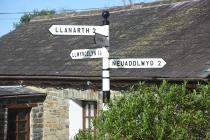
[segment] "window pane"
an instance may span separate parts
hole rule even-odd
[[[25,133],[19,133],[18,138],[19,136],[18,140],[25,140]]]
[[[89,116],[89,110],[88,112],[89,108],[89,104],[86,104],[85,109],[85,116]]]
[[[89,129],[89,118],[86,118],[85,121],[85,129]]]
[[[19,121],[24,120],[25,120],[25,118],[26,112],[22,111],[20,112],[18,112],[19,117]]]
[[[90,129],[93,130],[94,128],[94,118],[91,118],[90,121]]]
[[[87,131],[87,130],[90,131],[90,132],[95,134],[95,130],[94,126],[95,122],[95,117],[97,116],[95,116],[97,109],[96,111],[97,105],[96,107],[97,103],[93,101],[85,101],[84,104],[83,109],[84,113],[83,116],[84,114],[83,119],[83,127],[84,127],[83,129]]]
[[[91,110],[91,117],[94,117],[94,104],[91,104],[90,107],[91,107],[90,112]]]
[[[19,125],[18,128],[19,133],[20,132],[24,132],[25,130],[25,121],[21,121],[17,124]]]

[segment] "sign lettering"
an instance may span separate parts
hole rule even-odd
[[[99,48],[95,49],[86,49],[72,50],[72,52],[70,54],[71,58],[74,59],[80,59],[95,58],[99,58],[108,57],[109,55],[109,54],[106,48]]]
[[[93,26],[77,25],[52,25],[49,29],[50,32],[54,35],[85,35],[94,36],[96,32],[106,36],[108,36],[108,31],[109,33],[107,26],[108,25],[100,26]]]
[[[167,63],[161,58],[138,58],[134,59],[110,59],[110,68],[161,68]]]

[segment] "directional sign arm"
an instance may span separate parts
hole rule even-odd
[[[99,58],[108,57],[109,55],[109,54],[106,48],[102,47],[104,48],[90,49],[84,49],[72,50],[70,54],[70,55],[72,59],[82,59],[95,58]]]
[[[78,25],[52,25],[49,29],[50,32],[54,35],[83,35],[94,36],[96,32],[97,33],[101,34],[107,36],[108,36],[108,29],[106,25],[104,26],[94,26]]]
[[[135,58],[137,59],[130,58],[132,59],[126,58],[128,59],[110,59],[110,68],[163,68],[166,64],[166,62],[161,58]]]

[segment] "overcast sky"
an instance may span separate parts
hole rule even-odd
[[[13,30],[14,30],[13,23],[18,22],[19,22],[20,17],[24,14],[20,14],[20,13],[25,12],[31,12],[34,10],[44,10],[42,9],[49,10],[54,10],[60,12],[58,11],[67,10],[83,9],[94,8],[100,8],[116,6],[120,6],[124,5],[123,0],[0,0],[0,37],[4,35]],[[151,2],[156,0],[133,0],[134,3],[147,2]],[[125,0],[127,5],[129,2],[129,0]],[[7,13],[9,14],[4,14]]]

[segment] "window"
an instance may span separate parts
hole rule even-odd
[[[31,108],[24,108],[22,109],[8,109],[8,123],[7,136],[7,140],[29,140],[30,128],[30,112]]]
[[[88,131],[89,131],[95,134],[95,125],[94,127],[96,117],[97,109],[97,103],[95,102],[89,102],[85,101],[84,103],[83,101],[83,130]]]

